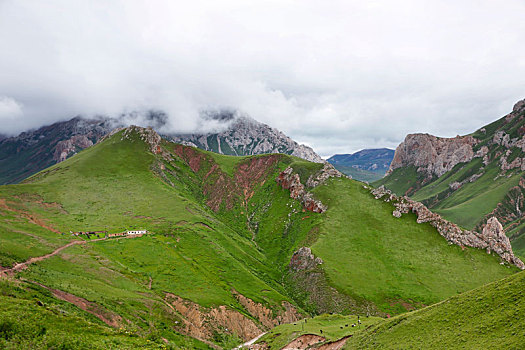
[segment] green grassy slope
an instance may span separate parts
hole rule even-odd
[[[420,174],[417,172],[415,167],[408,167],[404,168],[398,168],[393,171],[389,176],[384,177],[379,180],[372,183],[374,186],[378,187],[383,185],[389,189],[393,192],[399,195],[404,195],[408,192],[415,190],[422,178]]]
[[[348,313],[362,310],[362,305],[372,305],[372,312],[397,314],[409,308],[432,303],[513,273],[515,269],[502,266],[497,258],[479,251],[451,246],[429,226],[416,224],[414,217],[393,218],[391,204],[374,200],[359,182],[347,179],[333,179],[315,189],[314,195],[330,207],[326,213],[318,214],[304,211],[301,204],[277,184],[275,177],[290,165],[304,182],[323,166],[284,155],[269,155],[246,157],[229,157],[164,142],[163,147],[168,155],[154,154],[135,132],[126,139],[122,132],[30,178],[22,184],[0,187],[0,266],[8,267],[32,257],[46,254],[74,239],[68,232],[99,230],[118,232],[132,228],[148,230],[154,234],[131,239],[87,240],[85,244],[72,246],[50,258],[32,265],[16,276],[83,298],[120,317],[119,327],[143,339],[149,339],[158,345],[178,346],[185,341],[185,317],[167,304],[167,292],[207,308],[216,308],[221,305],[238,312],[264,329],[260,322],[234,295],[239,293],[270,310],[272,316],[284,312],[282,302],[289,302],[301,313],[316,312],[319,308],[308,308],[292,281],[286,278],[291,255],[300,247],[311,246],[315,255],[322,258],[321,272],[326,278],[325,291],[333,289],[356,302],[357,307],[343,310]],[[207,339],[226,349],[240,342],[239,334],[217,328]],[[78,316],[93,321],[92,314],[79,311]],[[9,304],[9,299],[0,299],[0,307]],[[30,303],[31,297],[26,295],[19,298]],[[330,298],[321,293],[317,299]],[[95,318],[99,326],[107,327]]]
[[[323,266],[333,284],[346,293],[364,299],[373,301],[386,312],[397,313],[404,310],[403,305],[408,303],[416,307],[421,304],[429,305],[457,293],[471,289],[494,280],[500,276],[513,273],[514,269],[502,269],[498,263],[498,257],[488,255],[483,251],[469,248],[462,250],[459,246],[449,245],[429,224],[415,224],[415,215],[411,214],[398,218],[393,217],[391,204],[376,200],[358,183],[340,179],[331,179],[329,185],[321,186],[315,190],[316,195],[330,206],[326,219],[321,226],[321,235],[311,249],[324,260]]]
[[[398,316],[370,328],[366,331],[357,334],[348,341],[345,348],[350,349],[422,349],[522,349],[525,341],[525,332],[523,316],[525,312],[525,298],[523,298],[523,289],[525,285],[525,273],[522,272],[499,281],[449,299],[421,310]]]
[[[82,311],[68,303],[55,298],[45,289],[37,285],[21,283],[17,281],[0,280],[0,348],[5,349],[144,349],[190,348],[199,349],[207,349],[206,345],[190,338],[179,337],[170,347],[151,334],[146,337],[140,337],[136,334],[127,330],[110,328],[91,315],[87,315]]]
[[[7,199],[10,208],[19,208],[38,214],[62,232],[106,229],[110,232],[119,232],[131,228],[145,228],[157,234],[140,238],[105,241],[69,248],[58,255],[33,266],[21,274],[26,278],[95,302],[132,321],[130,328],[146,335],[150,328],[161,330],[165,339],[175,338],[178,330],[165,332],[161,324],[174,322],[162,300],[166,291],[208,307],[226,304],[245,313],[232,294],[232,288],[253,300],[279,309],[281,301],[289,299],[281,293],[284,288],[268,277],[271,269],[264,256],[252,242],[232,230],[213,215],[192,193],[199,189],[191,188],[191,176],[195,177],[183,162],[175,159],[173,166],[179,166],[179,176],[185,180],[169,186],[152,173],[155,158],[138,138],[122,141],[118,133],[113,138],[90,149],[31,178],[24,184],[1,187],[1,196]],[[37,237],[47,242],[37,250],[20,253],[7,262],[6,266],[52,251],[58,244],[51,243],[62,239],[66,244],[72,236],[46,233]],[[12,254],[17,251],[8,246],[1,246],[2,254]],[[7,241],[16,231],[10,230],[3,238]],[[51,209],[39,203],[55,203]],[[151,277],[152,281],[151,291],[147,286]],[[53,237],[48,244],[46,235]]]
[[[510,118],[506,116],[470,134],[479,141],[472,149],[476,153],[484,147],[488,147],[488,153],[485,158],[487,163],[483,164],[483,158],[474,158],[470,162],[457,164],[454,168],[438,178],[425,179],[424,174],[418,174],[413,166],[395,169],[390,175],[373,183],[374,187],[383,185],[398,194],[408,194],[415,200],[420,201],[445,218],[467,229],[480,229],[490,215],[495,215],[504,226],[511,239],[511,243],[516,254],[525,256],[525,249],[523,243],[525,235],[525,218],[523,214],[525,207],[523,199],[525,190],[520,181],[524,174],[519,166],[509,170],[501,170],[501,162],[504,157],[508,165],[518,158],[525,158],[525,153],[518,145],[506,146],[503,142],[499,144],[494,141],[497,133],[508,136],[510,142],[522,139],[525,133],[525,110],[514,111]],[[451,183],[462,183],[458,190],[450,187]]]
[[[356,333],[365,328],[381,322],[384,319],[377,317],[360,317],[361,323],[358,323],[358,317],[354,315],[346,316],[336,314],[332,315],[328,314],[323,314],[310,319],[301,320],[292,324],[281,325],[274,328],[258,340],[257,343],[265,343],[271,349],[280,349],[291,342],[298,337],[304,334],[312,334],[326,338],[327,342],[335,341],[342,338]],[[356,327],[351,327],[353,323]]]

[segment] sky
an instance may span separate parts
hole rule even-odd
[[[206,127],[199,118],[200,112],[210,109],[235,109],[284,132],[298,142],[307,144],[324,157],[339,153],[349,153],[365,148],[386,147],[395,148],[408,133],[423,132],[445,137],[469,133],[510,112],[514,103],[525,97],[525,0],[487,1],[420,1],[311,1],[307,0],[247,1],[154,1],[0,0],[0,133],[11,135],[79,115],[87,116],[104,115],[113,117],[126,113],[138,115],[150,109],[165,111],[170,119],[166,128],[173,132],[192,132]]]

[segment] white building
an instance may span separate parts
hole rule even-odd
[[[127,231],[126,233],[129,235],[136,235],[141,234],[145,234],[148,232],[145,230],[134,230],[132,231]]]

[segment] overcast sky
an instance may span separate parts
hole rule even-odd
[[[525,98],[525,1],[421,1],[290,1],[286,0],[266,1],[148,1],[0,0],[0,133],[15,133],[79,115],[105,114],[112,116],[128,111],[140,111],[152,108],[165,110],[170,116],[170,128],[174,131],[191,131],[197,127],[198,111],[210,108],[236,108],[310,146],[323,156],[375,147],[396,147],[407,133],[426,132],[445,137],[468,133],[509,112],[516,101]]]

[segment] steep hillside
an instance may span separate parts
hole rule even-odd
[[[392,318],[350,338],[345,348],[350,349],[395,349],[418,349],[422,348],[431,349],[451,349],[455,348],[468,349],[523,349],[525,333],[523,316],[525,312],[525,298],[523,298],[523,287],[525,283],[525,273],[522,272],[502,280],[463,294],[451,298],[430,307]]]
[[[221,132],[214,132],[203,134],[173,134],[165,136],[170,140],[221,154],[241,156],[274,153],[279,153],[292,155],[306,160],[319,163],[323,162],[322,158],[313,151],[310,147],[299,144],[280,131],[265,124],[256,121],[250,118],[231,111],[224,111],[216,113],[208,113],[207,118],[218,121],[224,126],[225,130]]]
[[[446,218],[468,229],[480,229],[490,217],[495,216],[503,224],[516,252],[521,255],[525,255],[525,223],[523,214],[525,209],[525,180],[522,180],[525,165],[525,100],[516,103],[511,113],[469,135],[449,139],[420,134],[408,135],[405,140],[397,149],[394,159],[386,177],[373,184],[377,186],[384,185],[398,194],[405,194],[422,202]]]
[[[357,316],[323,315],[304,321],[276,327],[258,340],[252,349],[267,350],[286,348],[313,349],[466,349],[522,349],[525,332],[523,325],[523,315],[525,311],[525,300],[522,296],[525,279],[525,271],[507,278],[450,298],[431,306],[387,319],[362,316],[358,320]]]
[[[65,310],[50,317],[50,332],[58,342],[65,339],[60,331],[71,317],[79,318],[79,327],[98,327],[96,332],[107,334],[92,348],[104,348],[104,341],[115,341],[131,347],[148,339],[152,347],[232,347],[282,323],[296,322],[306,316],[329,312],[381,316],[397,314],[428,305],[516,272],[518,268],[501,262],[500,256],[476,249],[451,245],[428,223],[417,224],[415,214],[393,217],[393,203],[377,200],[361,183],[348,179],[327,164],[311,163],[292,156],[277,154],[242,157],[225,156],[165,141],[151,129],[132,127],[113,133],[94,146],[29,178],[21,184],[0,187],[0,275],[8,284],[0,305],[10,325],[17,324],[27,314],[47,316],[54,310]],[[11,329],[7,344],[14,347],[17,341],[28,342],[36,330],[24,324]],[[121,231],[146,229],[149,234],[109,237]],[[70,340],[83,345],[90,341],[80,333],[71,332]],[[18,296],[19,307],[6,307],[13,301],[12,293]],[[39,347],[50,347],[49,339],[41,337]],[[95,234],[71,234],[82,231]]]
[[[35,173],[63,160],[81,150],[91,146],[112,129],[111,123],[106,119],[94,120],[86,120],[78,117],[65,122],[60,122],[34,130],[22,133],[15,137],[0,139],[0,184],[16,183]]]
[[[394,156],[394,150],[384,148],[379,149],[365,149],[352,154],[337,154],[327,159],[327,161],[335,166],[339,170],[349,176],[357,180],[370,182],[381,179],[386,172],[388,170]]]

